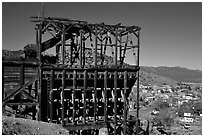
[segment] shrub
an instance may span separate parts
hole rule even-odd
[[[36,58],[37,56],[38,50],[38,46],[35,44],[27,44],[24,48],[25,58]]]

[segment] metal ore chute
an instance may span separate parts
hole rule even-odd
[[[38,94],[39,98],[38,103],[39,107],[37,119],[41,121],[60,124],[69,130],[74,134],[98,134],[99,129],[106,127],[108,130],[108,134],[138,134],[138,108],[137,112],[137,118],[132,118],[128,112],[128,97],[132,88],[136,84],[139,88],[139,61],[140,27],[136,26],[122,26],[120,23],[115,25],[108,25],[103,23],[97,24],[93,24],[83,21],[60,18],[48,17],[41,18],[37,17],[31,17],[36,24],[36,41],[37,45],[39,66],[38,65],[39,79],[39,89]],[[55,48],[55,55],[56,61],[52,62],[45,58],[43,53],[52,48]],[[132,53],[132,58],[135,60],[135,64],[130,66],[124,63],[127,54]],[[47,40],[43,42],[43,35],[50,34],[51,37]],[[137,99],[139,96],[139,89],[137,92]],[[137,101],[137,109],[139,104]],[[136,130],[132,129],[136,126]]]

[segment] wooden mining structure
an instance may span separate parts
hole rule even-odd
[[[27,115],[37,120],[60,124],[71,131],[78,134],[97,134],[99,128],[107,127],[109,134],[130,134],[130,127],[131,123],[136,123],[136,135],[138,130],[139,99],[139,58],[140,36],[140,26],[122,26],[120,23],[115,25],[108,25],[103,23],[97,24],[92,24],[85,21],[73,20],[63,18],[45,17],[32,17],[32,22],[36,22],[36,34],[37,56],[38,62],[24,61],[15,62],[3,61],[3,112],[13,113],[16,115]],[[134,84],[137,88],[137,114],[135,119],[130,117],[128,111],[128,97]],[[19,87],[14,91],[8,94],[5,90],[5,84],[8,79],[15,81],[19,76]],[[56,63],[51,63],[42,58],[50,48],[55,51]],[[12,76],[6,75],[6,71],[13,70],[18,69],[19,75],[15,77],[11,72]],[[128,65],[124,63],[125,59],[133,61],[134,65]],[[33,69],[37,70],[36,73],[31,72]]]

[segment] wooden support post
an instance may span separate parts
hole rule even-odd
[[[65,108],[64,101],[64,97],[65,93],[64,95],[65,84],[66,76],[66,72],[64,69],[62,72],[62,92],[61,97],[62,111],[61,115],[62,121],[62,125],[64,128],[65,124],[64,118]]]
[[[119,35],[120,39],[120,46],[119,51],[120,49],[119,55],[120,65],[124,64],[123,63],[121,58],[122,56],[122,35],[121,34]]]
[[[4,67],[5,67],[2,62],[2,101],[3,101],[5,97],[4,86],[4,79],[5,81],[4,76]],[[2,112],[4,112],[5,108],[5,106],[2,106]]]
[[[40,68],[38,69],[39,73],[39,89],[38,93],[39,101],[38,100],[39,104],[38,109],[39,107],[38,112],[39,110],[38,115],[38,121],[43,121],[42,114],[43,116],[42,104],[43,106],[42,101],[42,92],[41,94],[42,89],[41,91],[42,87],[41,88],[42,84],[42,80],[41,77],[43,73],[43,72]]]
[[[73,124],[76,124],[75,118],[76,108],[75,104],[76,90],[76,79],[77,73],[75,69],[73,72],[73,94],[72,99],[73,103],[72,101],[73,105],[73,115],[72,113],[73,120]]]
[[[100,38],[101,38],[101,48],[100,51],[101,49],[100,53],[102,53],[100,55],[102,60],[103,56],[103,39],[102,34]],[[103,65],[103,62],[100,63]]]
[[[114,62],[115,60],[114,65],[117,65],[117,53],[118,55],[117,48],[118,43],[117,45],[118,39],[117,41],[118,33],[116,29],[115,40],[115,57]]]
[[[34,97],[37,101],[38,95],[38,80],[36,80],[34,86],[35,87],[34,90],[34,95],[35,93]],[[33,120],[36,120],[37,118],[37,112],[36,114],[37,110],[36,112],[37,108],[37,105],[35,105],[35,110],[33,110]]]
[[[125,131],[123,131],[126,136],[127,124],[126,125],[127,118],[127,100],[126,99],[127,95],[126,97],[127,93],[127,71],[125,71],[124,74],[124,126],[123,130]]]
[[[117,92],[117,71],[115,71],[114,74],[114,135],[118,134],[116,133],[117,121],[117,99],[118,101]]]
[[[56,45],[56,54],[57,58],[57,62],[58,64],[60,60],[59,57],[60,45]]]
[[[37,35],[36,33],[37,37],[36,40],[38,47],[38,54],[39,64],[38,68],[39,80],[39,89],[38,93],[39,99],[39,104],[38,109],[39,107],[38,112],[39,110],[38,114],[38,118],[36,118],[40,121],[46,120],[44,118],[43,120],[42,114],[43,116],[42,104],[43,106],[42,101],[42,94],[41,96],[42,92],[42,77],[43,71],[41,69],[41,64],[42,64],[41,60],[41,56],[42,42],[42,28],[41,24],[38,24],[37,31],[36,30]]]
[[[104,103],[104,121],[107,122],[107,84],[108,74],[107,69],[104,73],[104,94],[105,98]]]
[[[122,62],[124,62],[125,54],[126,54],[127,46],[129,38],[129,34],[128,32],[126,39],[125,46],[123,50],[124,50],[123,53],[122,58]]]
[[[96,27],[95,30],[96,28],[95,33],[95,45],[94,58],[94,65],[96,68],[97,64],[97,36],[98,38],[97,25]]]
[[[62,49],[61,53],[62,51],[61,55],[62,53],[62,63],[64,66],[65,60],[65,26],[63,25],[61,37]]]
[[[139,125],[138,121],[139,117],[139,70],[135,73],[137,73],[137,110],[136,114],[137,122],[136,129],[137,127],[136,134],[140,133],[139,132]],[[138,31],[138,40],[137,55],[137,64],[136,64],[139,68],[139,51],[140,47],[139,44],[140,46],[140,41],[139,36],[140,38],[140,34]]]
[[[50,96],[50,92],[53,93],[50,91],[54,91],[51,89],[51,79],[47,78],[46,81],[46,85],[44,85],[43,84],[43,90],[41,91],[45,92],[45,90],[44,89],[46,89],[47,92],[46,92],[47,93],[42,95],[47,97],[45,98],[44,96],[43,99],[44,102],[43,105],[44,107],[46,102],[46,107],[42,110],[46,111],[45,110],[47,111],[45,118],[46,116],[46,121],[50,120],[49,119],[50,111],[51,113],[49,106],[50,108],[50,102],[49,98]],[[44,86],[45,86],[47,87],[45,88]],[[45,101],[46,98],[47,101]]]
[[[20,87],[22,87],[24,85],[25,81],[25,70],[24,65],[21,65],[20,68]]]
[[[139,59],[140,47],[140,32],[138,32],[138,40],[137,53],[137,64],[136,64],[139,68]]]
[[[82,37],[82,32],[80,32],[80,46],[79,44],[80,48],[80,53],[79,55],[80,65],[81,68],[83,60],[82,57],[82,51],[83,53],[82,48],[82,42],[83,44]]]
[[[22,87],[24,85],[25,81],[25,69],[23,64],[21,65],[20,66],[20,87]],[[21,92],[15,96],[14,99],[16,102],[17,100],[17,104],[18,103],[22,101],[21,98],[22,95]]]
[[[42,25],[40,24],[38,24],[37,33],[37,38],[36,42],[37,40],[38,50],[38,58],[40,63],[40,67],[42,62],[41,59],[42,43]]]
[[[38,95],[38,81],[36,79],[35,84],[35,99],[37,99]]]
[[[54,84],[54,70],[51,70],[50,79],[50,89],[51,87],[50,94],[50,123],[52,123],[53,119],[53,94],[54,90],[53,92]]]
[[[85,70],[84,73],[84,92],[83,105],[83,124],[87,123],[86,122],[86,97],[87,83],[87,70]]]
[[[73,65],[73,52],[74,46],[73,48],[74,44],[74,40],[75,39],[71,38],[71,45],[70,49],[71,47],[70,60],[70,65]]]
[[[3,101],[5,96],[4,89],[4,79],[5,81],[4,76],[4,65],[2,63],[2,99]]]
[[[83,39],[83,57],[82,55],[83,61],[83,69],[85,65],[86,56],[85,58],[85,49],[86,51],[85,46],[85,42]],[[82,38],[84,39],[84,37]]]
[[[97,111],[97,101],[98,103],[97,99],[98,101],[97,96],[97,80],[98,78],[97,77],[98,73],[96,69],[94,72],[94,122],[96,125],[97,121],[96,123],[97,119],[97,115],[96,117]]]
[[[31,94],[32,90],[32,85],[31,85],[29,86],[28,87],[29,93],[31,96],[32,92]]]
[[[38,39],[39,33],[38,35],[39,30],[39,27],[35,27],[36,35],[36,43],[39,47],[38,43],[39,45],[38,41],[39,43],[39,37]],[[37,51],[39,52],[39,50]],[[40,53],[38,53],[38,54],[39,54]]]

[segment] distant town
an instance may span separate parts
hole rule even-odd
[[[181,82],[174,86],[168,85],[164,83],[163,86],[154,85],[148,84],[146,85],[140,84],[139,91],[140,97],[139,110],[141,122],[143,129],[147,128],[147,120],[151,124],[149,125],[150,129],[150,134],[172,134],[179,135],[187,134],[191,135],[202,134],[202,83],[184,83]],[[133,91],[131,96],[130,107],[131,114],[134,114],[134,110],[136,109],[136,99],[135,101],[136,95],[136,87],[133,87]]]

